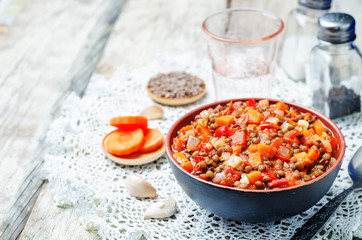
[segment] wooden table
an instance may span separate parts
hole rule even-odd
[[[85,231],[80,224],[72,208],[65,209],[59,208],[55,205],[46,183],[38,173],[42,166],[42,157],[46,151],[43,142],[48,126],[57,115],[57,111],[64,98],[73,90],[80,95],[87,94],[86,87],[92,73],[98,73],[110,78],[116,68],[123,65],[131,70],[142,66],[153,60],[158,53],[163,52],[177,54],[187,51],[199,51],[206,55],[206,39],[201,29],[201,24],[205,17],[227,7],[258,7],[274,12],[285,20],[289,11],[296,6],[297,1],[283,0],[171,0],[111,0],[107,1],[93,0],[54,0],[50,1],[38,0],[27,1],[23,0],[13,0],[7,8],[7,14],[15,12],[14,20],[10,25],[0,26],[0,141],[2,147],[0,153],[0,239],[99,239],[97,233]],[[334,0],[333,8],[353,14],[357,20],[358,32],[361,32],[362,19],[360,14],[362,6],[359,0]],[[362,36],[357,43],[361,48]]]

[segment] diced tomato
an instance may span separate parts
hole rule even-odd
[[[336,150],[338,147],[338,143],[337,139],[331,136],[328,136],[328,139],[330,143],[333,150]]]
[[[228,186],[232,186],[236,180],[237,181],[240,180],[241,174],[241,172],[234,170],[236,169],[230,168],[228,168],[224,170],[225,175],[225,179],[221,180],[220,184],[223,185]]]
[[[231,125],[231,124],[235,122],[235,116],[233,115],[225,115],[227,116],[223,116],[216,118],[216,125],[219,126],[227,126],[227,127]]]
[[[233,145],[232,148],[232,155],[236,156],[240,155],[242,151],[240,146],[236,145]]]
[[[291,143],[290,144],[297,142],[295,143],[299,143],[299,138],[297,137],[301,136],[302,133],[299,131],[295,129],[294,129],[285,133],[283,140],[287,143]]]
[[[232,101],[230,101],[227,105],[229,109],[229,113],[231,113],[235,110],[234,105]]]
[[[258,152],[254,153],[251,153],[248,155],[249,159],[248,157],[248,162],[253,166],[257,166],[262,164],[263,162],[261,154]]]
[[[181,151],[185,149],[186,147],[186,143],[185,141],[181,141],[180,138],[174,138],[173,141],[172,147],[174,151]]]
[[[221,126],[217,128],[214,135],[216,136],[214,137],[228,136],[228,127],[226,126]]]
[[[267,122],[263,123],[260,124],[260,129],[262,130],[266,128],[277,129],[279,129],[279,126],[275,124]]]
[[[258,152],[263,156],[265,156],[269,158],[273,158],[277,151],[277,148],[273,146],[264,144],[258,144]]]
[[[264,117],[259,111],[252,109],[248,111],[248,123],[257,124],[258,124],[262,121]]]
[[[273,137],[272,136],[275,132],[276,134],[276,130],[274,129],[265,129],[260,131],[259,130],[258,134],[260,138],[260,141],[263,142],[267,141],[268,140],[272,140]]]
[[[288,131],[285,135],[285,137],[288,138],[293,139],[301,135],[301,132],[295,129],[294,129],[290,131]]]
[[[234,134],[236,134],[234,133],[240,129],[238,128],[229,128],[228,131],[228,136],[230,136]]]
[[[268,183],[268,187],[272,188],[279,187],[281,188],[288,187],[288,181],[284,178],[280,179],[272,180],[272,181]]]
[[[195,162],[198,163],[205,160],[206,159],[202,156],[197,156],[195,157],[194,158]]]
[[[237,131],[232,135],[229,137],[232,139],[231,144],[233,145],[246,146],[247,138],[246,133],[243,131]]]
[[[244,114],[246,115],[243,115],[237,119],[236,118],[235,122],[237,125],[242,125],[247,124],[249,120],[248,115],[249,114]]]
[[[263,172],[262,173],[262,177],[265,178],[263,177],[268,177],[272,180],[278,179],[276,177],[276,173],[274,172],[265,171]]]
[[[248,99],[250,100],[246,101],[246,106],[250,107],[254,107],[256,105],[256,101],[253,99]]]
[[[195,173],[199,171],[202,171],[202,169],[196,165],[193,165],[193,172]]]
[[[280,146],[277,151],[276,156],[279,159],[283,161],[289,161],[291,157],[291,155],[290,150],[286,147],[284,146]]]
[[[279,101],[279,102],[275,104],[274,110],[276,110],[285,111],[286,109],[286,104],[283,102]]]
[[[254,182],[261,181],[262,181],[262,173],[259,171],[252,171],[246,175],[248,178],[250,182],[250,183],[254,185],[256,183]]]
[[[206,136],[201,142],[199,145],[199,149],[205,152],[208,152],[212,150],[212,148],[210,149],[208,144],[212,144],[210,142],[212,138],[211,136]]]
[[[234,175],[235,174],[241,176],[241,172],[238,171],[233,168],[229,167],[230,168],[225,169],[225,173],[228,174],[230,173]]]

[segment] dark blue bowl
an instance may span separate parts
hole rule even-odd
[[[218,216],[229,219],[250,222],[264,222],[280,220],[301,213],[314,205],[327,193],[334,181],[338,173],[345,150],[345,143],[344,138],[339,128],[329,119],[323,115],[309,108],[287,102],[284,102],[304,113],[310,112],[311,114],[316,115],[333,134],[337,138],[339,145],[339,150],[336,163],[322,175],[315,179],[300,185],[281,189],[263,190],[244,190],[220,185],[200,179],[190,174],[180,167],[173,157],[173,152],[171,148],[172,142],[176,136],[179,129],[191,122],[197,114],[206,109],[215,107],[219,104],[224,105],[232,100],[225,100],[202,106],[190,112],[182,117],[172,126],[167,135],[166,140],[166,147],[167,157],[172,170],[179,184],[186,193],[194,202]],[[231,101],[245,101],[249,99],[234,99]],[[276,100],[269,99],[270,103],[274,103],[279,102]]]

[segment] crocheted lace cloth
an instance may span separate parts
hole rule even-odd
[[[64,103],[60,116],[53,122],[47,135],[49,151],[45,158],[45,172],[56,203],[61,207],[73,207],[84,229],[97,231],[102,239],[140,239],[142,235],[148,239],[289,239],[298,228],[329,200],[352,184],[347,171],[348,163],[355,150],[362,145],[362,114],[358,113],[335,121],[345,136],[347,147],[342,166],[338,176],[328,193],[316,205],[299,215],[277,222],[253,224],[222,219],[195,204],[183,191],[176,181],[167,162],[165,155],[152,163],[141,166],[129,166],[117,165],[107,158],[101,148],[102,138],[113,129],[108,124],[110,118],[121,115],[137,115],[146,106],[155,104],[148,95],[145,87],[148,80],[159,72],[182,71],[194,74],[205,80],[207,87],[207,95],[193,104],[180,107],[161,106],[164,111],[164,119],[148,121],[151,127],[160,129],[165,135],[172,124],[180,117],[195,107],[214,101],[214,91],[212,81],[211,64],[207,58],[200,58],[196,53],[187,53],[181,56],[161,55],[148,65],[135,71],[128,71],[124,68],[119,68],[109,80],[97,74],[92,78],[85,97],[81,98],[72,93]],[[317,239],[352,239],[353,235],[362,238],[362,191],[354,191],[342,204],[317,237]],[[306,105],[310,104],[306,99],[307,88],[304,84],[291,81],[277,68],[272,97]],[[157,190],[159,197],[155,199],[138,199],[130,196],[125,188],[125,178],[131,174],[137,174],[149,181]],[[177,210],[174,216],[161,220],[145,219],[143,215],[144,209],[157,200],[171,198],[177,200]]]

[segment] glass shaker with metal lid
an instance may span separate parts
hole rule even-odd
[[[312,88],[313,100],[313,106],[319,111],[331,118],[338,118],[352,113],[361,111],[362,72],[362,57],[360,52],[353,42],[356,38],[355,29],[355,21],[353,17],[344,13],[329,13],[319,18],[319,30],[318,35],[319,43],[312,51],[310,57],[310,80],[308,77],[308,85]]]
[[[298,7],[290,12],[287,21],[286,28],[280,60],[280,64],[286,74],[292,79],[296,81],[305,81],[305,66],[309,59],[310,52],[313,47],[318,44],[317,34],[318,30],[318,18],[326,13],[331,8],[331,0],[298,0]]]

